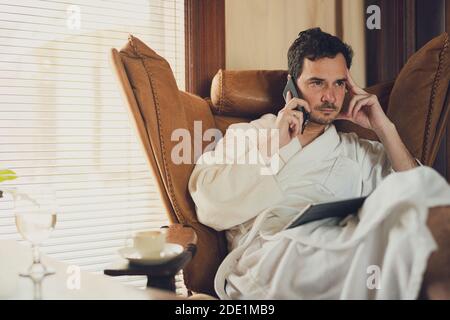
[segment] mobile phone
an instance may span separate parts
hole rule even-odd
[[[287,100],[287,92],[290,91],[292,96],[293,97],[297,98],[301,98],[298,89],[297,91],[297,87],[294,82],[292,76],[290,76],[284,89],[283,94],[285,101]],[[309,122],[310,115],[309,112],[307,112],[303,106],[301,106],[296,108],[297,110],[302,112],[303,114],[303,121],[302,126],[301,133],[302,135],[306,126]]]

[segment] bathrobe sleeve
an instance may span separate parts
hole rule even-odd
[[[361,191],[361,195],[367,195],[373,191],[380,183],[384,178],[395,171],[392,167],[390,161],[383,145],[381,142],[364,139],[360,139],[355,133],[346,133],[341,136],[346,147],[351,147],[347,150],[353,150],[352,154],[356,161],[359,163],[361,172],[361,180],[362,186]],[[415,160],[418,166],[422,166],[421,162],[416,157]]]
[[[232,228],[253,218],[265,209],[281,201],[283,197],[283,191],[274,176],[301,147],[298,139],[294,139],[288,144],[269,157],[261,150],[263,148],[259,139],[254,143],[247,141],[244,148],[235,152],[231,152],[232,141],[237,141],[236,138],[246,130],[253,130],[258,131],[259,128],[269,128],[277,117],[269,114],[249,123],[240,123],[231,125],[227,130],[225,135],[217,144],[214,150],[206,152],[198,159],[189,180],[188,189],[196,206],[197,216],[200,222],[218,231]],[[262,174],[263,170],[267,170],[272,167],[274,159],[278,160],[278,170],[273,174]],[[258,157],[257,161],[249,162],[251,152]],[[241,164],[239,160],[246,160]]]

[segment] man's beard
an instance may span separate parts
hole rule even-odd
[[[313,108],[313,111],[310,116],[310,121],[321,125],[326,125],[330,124],[334,121],[338,114],[339,113],[334,113],[331,117],[329,116],[326,117],[321,115],[322,110],[327,109],[332,109],[334,112],[340,109],[335,105],[336,104],[326,102],[321,105],[317,106]],[[318,112],[313,112],[316,111]]]

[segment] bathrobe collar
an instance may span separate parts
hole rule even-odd
[[[332,152],[336,150],[340,143],[340,137],[334,125],[335,124],[329,124],[325,129],[324,133],[319,136],[309,144],[300,150],[302,163],[303,162],[319,161],[327,158]]]

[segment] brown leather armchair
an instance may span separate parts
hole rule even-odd
[[[211,99],[206,99],[178,90],[173,74],[167,61],[135,37],[130,36],[127,45],[119,51],[111,49],[112,63],[126,100],[131,117],[143,147],[161,197],[171,222],[190,226],[198,233],[197,254],[184,271],[185,284],[189,290],[215,295],[213,281],[217,268],[227,253],[227,244],[223,233],[211,229],[198,222],[194,205],[187,188],[189,178],[195,163],[194,157],[189,164],[174,164],[171,160],[171,149],[180,142],[170,140],[173,130],[184,127],[194,138],[194,121],[202,121],[201,134],[210,128],[219,128],[223,134],[230,124],[255,119],[266,113],[277,113],[284,103],[281,93],[286,80],[286,71],[219,71],[212,82]],[[449,68],[448,35],[443,34],[425,46],[425,48],[413,56],[394,82],[386,83],[367,88],[369,92],[377,95],[386,112],[397,127],[409,150],[425,165],[433,164],[449,115],[448,89],[450,73]],[[450,246],[449,240],[442,228],[450,229],[450,207],[431,209],[443,216],[436,223],[444,235],[437,239],[439,245]],[[336,123],[339,131],[356,131],[361,138],[377,139],[372,133],[347,122]],[[211,142],[203,140],[202,149]],[[418,74],[421,78],[420,87],[417,83]],[[405,100],[405,93],[412,98]]]

